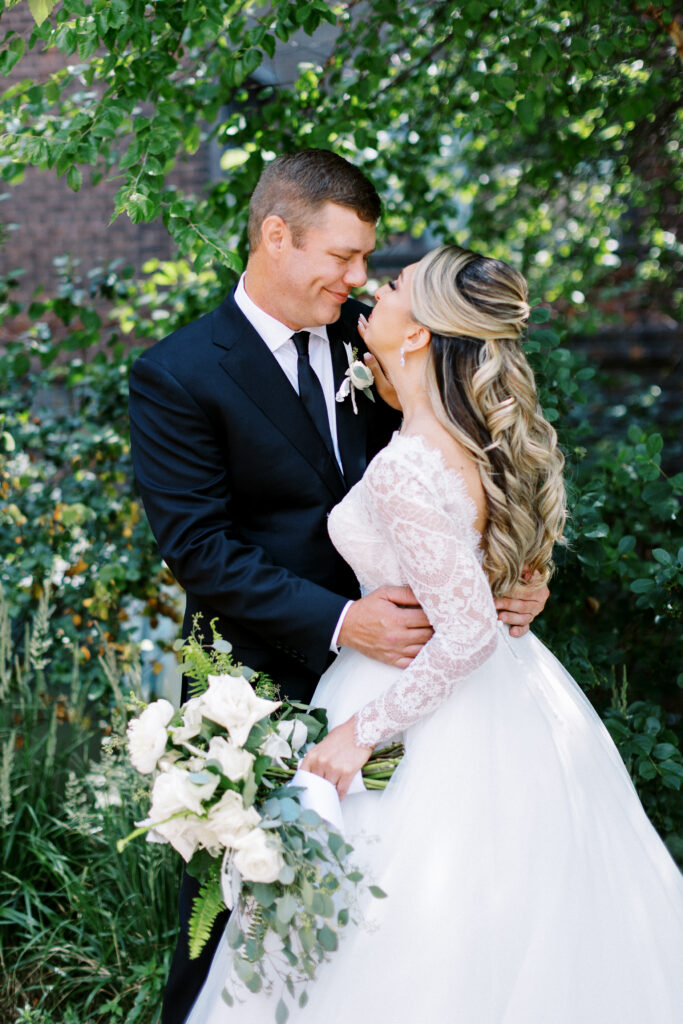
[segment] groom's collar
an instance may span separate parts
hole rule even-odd
[[[234,292],[234,302],[273,353],[291,339],[293,333],[292,329],[261,309],[249,296],[244,285],[245,274],[242,274]],[[309,333],[328,342],[327,325],[316,325],[305,328]]]

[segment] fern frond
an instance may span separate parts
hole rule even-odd
[[[198,895],[194,899],[192,912],[189,924],[189,951],[190,959],[195,959],[199,956],[209,937],[215,921],[219,913],[226,909],[222,896],[220,881],[214,877],[203,884]]]

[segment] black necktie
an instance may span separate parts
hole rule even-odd
[[[301,331],[293,334],[292,339],[298,352],[298,361],[297,366],[298,374],[299,394],[304,406],[332,456],[336,460],[333,445],[326,403],[322,387],[320,381],[310,365],[308,352],[309,338],[309,332]]]

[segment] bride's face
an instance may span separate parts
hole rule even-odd
[[[417,325],[412,315],[411,302],[411,281],[417,264],[411,264],[404,269],[395,280],[385,283],[375,294],[376,303],[368,320],[364,335],[364,340],[371,352],[380,360],[399,352],[406,338]]]

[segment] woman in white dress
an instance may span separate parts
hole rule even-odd
[[[383,584],[410,584],[433,624],[434,635],[407,669],[392,668],[345,648],[319,683],[314,702],[328,709],[332,730],[305,758],[303,767],[332,781],[342,798],[345,829],[367,874],[388,893],[386,900],[368,900],[363,925],[346,929],[339,948],[309,987],[307,1008],[292,1010],[289,1022],[321,1024],[677,1024],[683,1019],[683,878],[646,816],[610,735],[576,683],[533,634],[512,642],[497,618],[492,596],[517,583],[526,570],[549,576],[553,546],[561,537],[564,515],[562,463],[553,429],[543,418],[520,340],[529,312],[525,280],[506,264],[451,246],[435,250],[378,291],[375,309],[359,330],[396,388],[404,414],[403,426],[329,518],[330,536],[367,591]],[[230,974],[230,951],[223,940],[187,1024],[265,1024],[273,1019],[278,987],[227,1006],[220,995]],[[400,735],[406,755],[385,792],[346,795],[350,781],[376,745]]]

